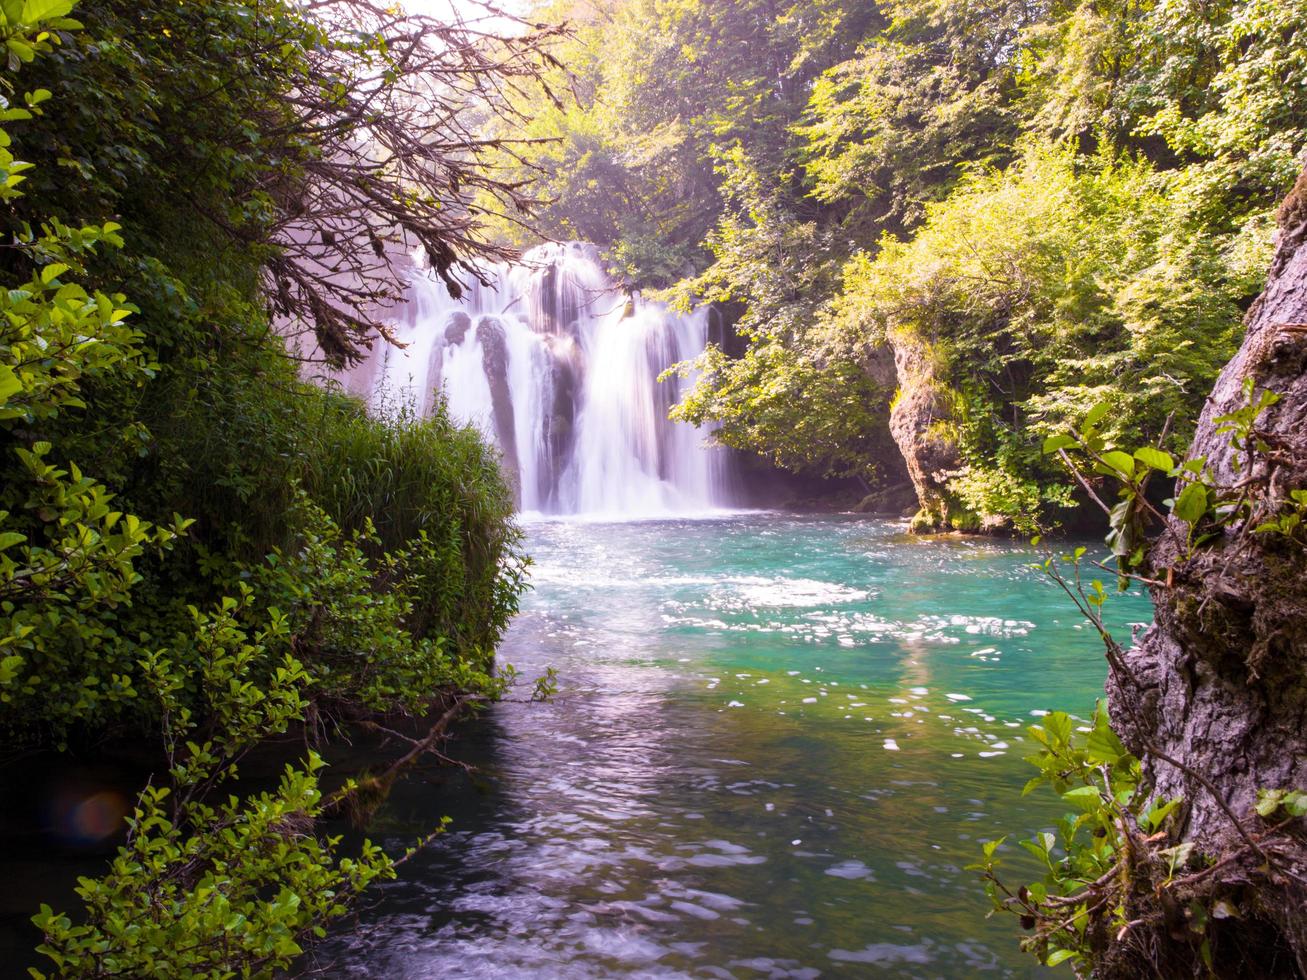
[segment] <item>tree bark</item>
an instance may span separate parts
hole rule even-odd
[[[1307,488],[1307,171],[1280,210],[1280,228],[1267,288],[1248,313],[1243,345],[1221,374],[1201,416],[1188,458],[1204,457],[1219,486],[1248,486],[1257,516],[1224,525],[1215,540],[1191,549],[1186,524],[1172,518],[1148,556],[1157,577],[1171,576],[1171,586],[1152,589],[1157,619],[1126,655],[1127,672],[1114,672],[1107,687],[1112,719],[1127,746],[1140,757],[1159,797],[1183,797],[1187,808],[1179,836],[1212,857],[1245,852],[1219,873],[1237,904],[1247,940],[1274,946],[1263,975],[1307,975],[1307,852],[1301,818],[1261,848],[1247,846],[1267,827],[1252,811],[1259,789],[1307,789],[1307,546],[1307,534],[1255,533],[1250,525],[1288,507],[1290,490]],[[1250,380],[1256,392],[1273,391],[1280,398],[1258,421],[1267,449],[1249,470],[1245,456],[1220,429],[1220,417],[1247,404],[1244,385]],[[1174,923],[1156,927],[1153,950],[1176,941]],[[1113,968],[1109,954],[1103,976],[1130,976],[1129,956]]]

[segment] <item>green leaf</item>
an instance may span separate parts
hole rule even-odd
[[[1255,807],[1256,812],[1264,818],[1270,817],[1280,807],[1285,795],[1285,790],[1262,790],[1258,792],[1258,797]]]
[[[1086,750],[1090,761],[1102,763],[1116,763],[1128,754],[1124,746],[1117,735],[1109,728],[1102,726],[1094,729],[1089,735],[1086,742]]]
[[[1103,808],[1102,798],[1097,788],[1090,786],[1081,786],[1062,794],[1063,801],[1087,813],[1091,813]]]
[[[9,365],[0,365],[0,405],[6,404],[11,397],[23,389],[22,383]]]
[[[1208,510],[1208,490],[1202,483],[1188,483],[1175,501],[1173,512],[1176,517],[1192,525],[1198,522]]]
[[[1051,454],[1063,449],[1073,446],[1077,444],[1076,440],[1070,435],[1056,435],[1046,438],[1041,449],[1044,454]]]
[[[1045,962],[1047,966],[1053,967],[1061,964],[1074,957],[1079,955],[1076,951],[1068,949],[1059,949],[1049,954]]]
[[[1107,402],[1101,402],[1093,407],[1087,414],[1082,427],[1087,428],[1095,425],[1111,411],[1112,407],[1111,403]]]
[[[74,6],[74,0],[26,0],[21,17],[24,22],[35,25],[41,21],[64,16],[70,13]]]
[[[1048,858],[1047,852],[1036,840],[1024,840],[1019,842],[1019,846],[1031,854],[1037,859],[1041,861],[1047,862]]]
[[[1157,449],[1145,447],[1135,451],[1134,458],[1148,467],[1165,472],[1169,472],[1175,468],[1174,459],[1170,454]]]
[[[1292,816],[1297,817],[1301,817],[1307,814],[1307,793],[1300,791],[1295,791],[1287,794],[1284,799],[1283,804],[1284,809]]]
[[[1148,830],[1153,832],[1160,828],[1165,820],[1181,803],[1181,798],[1176,798],[1163,803],[1156,804],[1145,814],[1145,823]]]
[[[21,63],[34,60],[35,50],[29,43],[17,38],[10,38],[5,43],[10,55],[8,61],[10,69],[16,71]]]
[[[1135,468],[1134,459],[1127,453],[1117,450],[1112,450],[1102,454],[1103,461],[1114,470],[1128,478],[1133,476]]]

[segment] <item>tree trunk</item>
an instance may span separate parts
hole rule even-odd
[[[1266,290],[1249,312],[1243,346],[1223,371],[1207,403],[1190,450],[1190,458],[1204,457],[1218,485],[1247,484],[1259,516],[1225,525],[1215,540],[1191,550],[1186,539],[1189,527],[1173,518],[1149,554],[1157,576],[1171,575],[1171,586],[1152,589],[1157,618],[1126,657],[1129,674],[1114,671],[1107,688],[1113,720],[1125,743],[1141,758],[1159,797],[1183,797],[1187,811],[1178,834],[1206,856],[1233,858],[1208,876],[1212,899],[1225,898],[1240,916],[1214,924],[1225,949],[1215,949],[1218,976],[1231,974],[1238,963],[1244,976],[1307,976],[1307,848],[1303,820],[1292,821],[1275,836],[1253,811],[1259,789],[1307,789],[1307,546],[1307,530],[1299,528],[1295,537],[1276,532],[1255,534],[1250,526],[1272,512],[1287,513],[1290,490],[1307,488],[1307,171],[1282,207],[1276,250]],[[1201,962],[1178,947],[1194,948],[1196,929],[1177,924],[1174,908],[1114,944],[1099,971],[1102,976],[1138,976],[1145,961],[1149,970],[1175,976],[1179,971],[1156,964],[1188,960],[1188,972]],[[1272,391],[1280,398],[1258,421],[1268,452],[1260,453],[1251,473],[1217,419],[1247,403],[1243,385],[1250,379],[1257,392]],[[1154,905],[1166,903],[1158,890]]]

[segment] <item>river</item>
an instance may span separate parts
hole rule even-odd
[[[971,864],[984,840],[1046,828],[1066,809],[1046,792],[1022,798],[1032,744],[1024,730],[1048,709],[1088,715],[1106,675],[1100,647],[1061,592],[1030,569],[1032,551],[1013,543],[967,538],[910,539],[899,523],[857,518],[739,514],[710,519],[604,523],[562,520],[528,524],[533,586],[500,654],[529,676],[557,667],[561,690],[550,703],[505,702],[461,730],[449,752],[478,768],[472,776],[445,769],[401,784],[368,829],[373,838],[397,850],[449,815],[449,831],[367,899],[356,923],[334,935],[321,954],[329,976],[431,978],[531,977],[945,977],[1041,975],[1017,946],[1017,924],[1006,915],[986,919],[987,903]],[[1147,598],[1136,593],[1108,606],[1121,634],[1150,615]]]

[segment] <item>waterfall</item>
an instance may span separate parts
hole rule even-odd
[[[570,243],[541,246],[526,253],[519,264],[495,267],[488,285],[475,284],[459,301],[430,276],[416,274],[405,320],[397,331],[405,349],[386,347],[364,376],[372,379],[374,401],[409,405],[429,414],[441,392],[453,417],[476,426],[499,447],[522,512],[648,517],[713,509],[729,504],[727,453],[705,445],[706,432],[666,418],[686,383],[680,379],[656,380],[667,367],[701,353],[707,341],[708,311],[700,310],[684,316],[614,288],[593,245]]]

